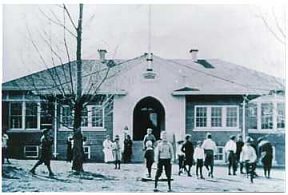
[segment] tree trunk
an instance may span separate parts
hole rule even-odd
[[[73,157],[73,161],[72,170],[74,170],[78,173],[82,171],[83,171],[83,162],[84,158],[83,143],[83,138],[81,130],[81,113],[83,108],[83,104],[81,100],[82,92],[82,67],[81,46],[82,28],[83,8],[83,4],[79,4],[79,14],[77,30],[77,49],[76,53],[77,67],[77,87],[76,102],[74,108],[74,126],[73,124],[74,132],[74,136]]]

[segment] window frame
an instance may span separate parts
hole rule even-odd
[[[88,126],[81,126],[81,130],[84,131],[106,131],[105,124],[105,106],[102,104],[97,104],[95,105],[87,105],[88,119]],[[92,108],[94,108],[95,107],[102,107],[102,112],[103,122],[101,127],[93,127],[92,124]],[[61,105],[60,108],[60,126],[59,131],[73,131],[73,130],[66,127],[62,125],[63,117],[63,107],[70,107],[67,105]]]
[[[23,147],[24,151],[23,150],[24,154],[24,157],[27,158],[38,158],[39,156],[39,146],[35,145],[24,145],[24,149]],[[27,156],[26,153],[27,152],[26,149],[28,147],[36,147],[37,156]]]
[[[194,108],[194,127],[193,131],[240,131],[240,121],[239,117],[240,115],[239,110],[239,106],[237,105],[195,105]],[[206,124],[208,124],[204,127],[200,127],[196,126],[196,122],[197,118],[196,119],[197,113],[197,108],[199,108],[200,107],[206,107],[207,109],[207,120]],[[236,108],[237,112],[237,125],[234,127],[228,127],[226,122],[227,118],[227,108],[232,108],[230,107]],[[212,108],[216,108],[219,107],[221,108],[221,128],[220,126],[214,127],[212,125]]]
[[[83,147],[84,155],[86,155],[85,150],[86,147],[88,150],[87,154],[88,156],[87,160],[90,160],[91,158],[91,146],[88,146],[84,145]]]
[[[226,155],[224,150],[224,146],[215,146],[217,147],[217,151],[214,155],[214,159],[215,163],[225,163],[226,159]],[[216,159],[216,156],[218,156],[221,155],[222,156],[222,160],[220,160]],[[219,153],[219,149],[221,148],[222,149],[222,153]]]

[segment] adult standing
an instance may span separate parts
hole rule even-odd
[[[146,149],[146,143],[147,141],[151,141],[153,145],[153,149],[156,142],[156,138],[152,133],[152,129],[150,128],[147,129],[147,133],[144,137],[143,142],[143,151],[147,150]]]
[[[124,148],[123,157],[124,163],[130,163],[131,161],[132,151],[132,147],[133,143],[131,139],[130,135],[127,134],[124,140]]]
[[[51,169],[50,162],[52,158],[52,152],[53,138],[54,137],[50,136],[50,129],[45,129],[41,132],[43,132],[43,137],[42,135],[40,142],[41,140],[41,146],[40,144],[41,149],[40,158],[34,166],[30,171],[33,174],[35,174],[35,171],[37,167],[43,163],[47,166],[49,172],[49,176],[54,176],[54,175]]]
[[[6,130],[3,129],[2,134],[2,163],[3,165],[6,157],[6,160],[9,165],[10,163],[9,159],[8,146],[9,137],[6,133]]]
[[[168,183],[168,192],[171,192],[171,173],[173,158],[173,153],[174,155],[172,144],[168,141],[167,137],[167,133],[164,131],[162,131],[161,134],[161,141],[158,143],[156,148],[155,149],[155,161],[157,164],[157,169],[155,179],[155,185],[154,192],[157,192],[158,190],[157,188],[158,180],[162,173],[164,167]]]
[[[242,148],[244,145],[243,139],[241,135],[239,133],[238,138],[236,144],[236,157],[237,165],[239,164],[240,168],[240,172],[241,174],[245,173],[243,171],[244,165],[240,160],[240,153],[241,155]]]
[[[260,157],[262,164],[263,164],[264,174],[266,178],[270,178],[270,174],[272,166],[273,154],[273,147],[271,143],[272,142],[270,142],[264,138],[260,138],[259,140],[258,138],[259,145],[258,145]]]
[[[114,158],[113,160],[113,155],[112,151],[113,147],[113,142],[111,140],[110,135],[106,135],[106,139],[103,142],[103,146],[104,158],[104,162],[106,162],[104,163],[113,162]]]
[[[190,178],[192,176],[190,172],[191,170],[191,168],[193,164],[193,159],[194,149],[191,139],[191,135],[186,135],[185,140],[186,140],[182,147],[182,149],[181,149],[184,154],[185,152],[185,156],[184,165],[186,170],[186,165],[188,165],[188,169],[187,173]]]
[[[204,150],[205,155],[205,159],[204,164],[207,170],[209,171],[208,176],[209,178],[209,175],[212,179],[213,177],[214,159],[214,155],[217,151],[217,147],[216,144],[212,139],[212,135],[209,133],[208,132],[206,138],[203,142],[202,147]]]
[[[236,136],[231,136],[229,142],[228,140],[224,148],[225,153],[226,151],[228,162],[228,175],[231,175],[231,167],[233,170],[233,175],[236,175],[237,164],[236,163]]]

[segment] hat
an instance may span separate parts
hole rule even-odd
[[[235,135],[231,135],[230,138],[232,140],[233,140],[237,137]]]
[[[198,140],[200,141],[197,141],[197,145],[201,145],[202,141]]]
[[[252,142],[252,138],[251,137],[247,137],[245,141],[247,143],[251,143]]]
[[[190,134],[186,134],[185,138],[186,140],[190,138],[192,136]]]
[[[210,134],[209,132],[206,134],[207,138],[212,138],[211,132]]]
[[[178,144],[181,144],[185,142],[182,140],[177,141]]]

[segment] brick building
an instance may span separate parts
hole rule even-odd
[[[125,133],[130,134],[133,140],[133,162],[143,161],[142,141],[148,127],[152,127],[155,135],[158,139],[162,130],[167,131],[170,140],[174,143],[188,133],[192,135],[193,142],[204,139],[207,132],[211,132],[218,147],[216,162],[223,164],[224,160],[223,148],[230,135],[242,134],[245,136],[249,135],[256,139],[260,136],[268,136],[275,148],[275,164],[284,165],[285,124],[284,107],[284,94],[276,93],[268,95],[272,91],[284,91],[283,80],[221,60],[196,59],[196,50],[191,50],[194,57],[193,59],[174,60],[153,56],[153,61],[146,60],[150,58],[147,54],[128,60],[106,60],[104,64],[102,60],[83,60],[83,87],[93,83],[93,79],[88,79],[86,75],[91,75],[94,71],[104,69],[112,63],[115,65],[109,71],[107,79],[100,88],[94,100],[87,105],[82,117],[82,130],[87,139],[85,146],[85,153],[90,160],[103,162],[102,142],[107,134],[112,136],[119,135],[122,141]],[[33,94],[39,90],[43,92],[57,94],[56,85],[68,86],[66,76],[71,71],[74,80],[76,73],[76,63],[72,61],[70,65],[66,64],[19,78],[2,84],[2,121],[3,127],[8,129],[10,153],[14,158],[36,158],[40,152],[38,146],[42,128],[49,127],[54,130],[54,153],[57,159],[66,159],[66,139],[72,131],[69,127],[72,125],[72,112],[69,106],[55,101],[44,101]]]

